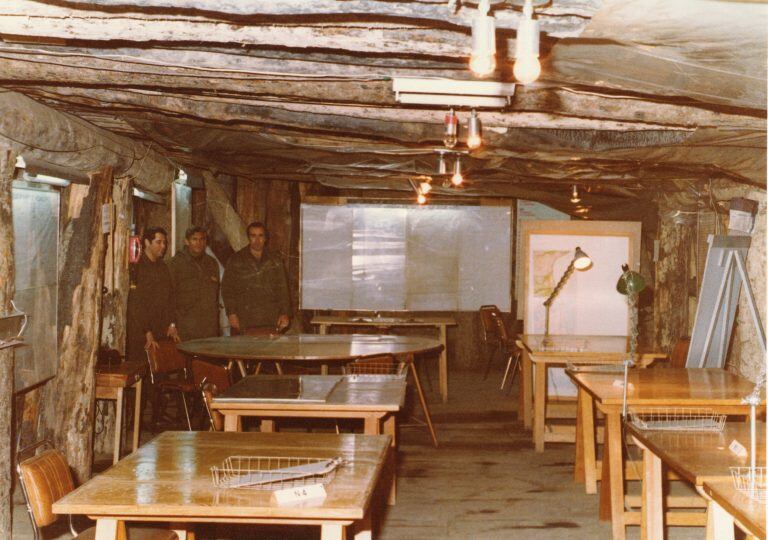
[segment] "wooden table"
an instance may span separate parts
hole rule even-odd
[[[132,450],[136,451],[139,444],[141,418],[141,402],[142,380],[146,373],[148,365],[144,362],[132,361],[127,361],[113,366],[97,366],[95,388],[96,399],[115,400],[116,404],[113,458],[113,463],[117,463],[120,458],[120,452],[122,444],[122,428],[124,401],[124,390],[131,387],[135,388],[135,402],[133,427]]]
[[[569,363],[578,365],[591,364],[619,364],[627,358],[628,338],[624,336],[596,336],[524,334],[519,336],[524,346],[522,353],[522,382],[520,398],[522,416],[525,427],[532,428],[536,452],[543,452],[546,442],[575,442],[575,433],[561,432],[548,432],[546,424],[547,390],[547,371],[549,367],[565,366]],[[665,355],[662,354],[642,354],[638,365],[644,366]]]
[[[441,397],[444,404],[448,399],[448,374],[447,351],[447,327],[457,325],[454,317],[442,316],[383,317],[352,316],[348,317],[327,315],[317,315],[312,318],[310,324],[318,325],[319,334],[326,334],[331,326],[365,326],[386,329],[394,327],[436,327],[439,332],[439,342],[443,347],[439,359],[439,385]]]
[[[727,480],[705,481],[702,488],[703,493],[710,502],[708,512],[710,519],[708,526],[708,538],[719,540],[734,540],[734,525],[756,538],[765,540],[766,536],[766,501],[755,501],[735,489],[732,480]]]
[[[443,346],[436,340],[424,337],[381,335],[330,335],[298,334],[292,335],[258,336],[241,336],[210,338],[183,342],[178,345],[179,350],[194,356],[223,359],[286,361],[310,361],[320,363],[335,361],[348,362],[357,358],[385,354],[392,354],[412,365],[416,355],[440,352]],[[417,371],[414,365],[411,370],[427,425],[434,444],[438,445],[437,438]]]
[[[748,423],[727,422],[721,433],[657,431],[642,430],[630,423],[626,424],[628,431],[643,450],[642,533],[642,538],[664,540],[664,507],[662,463],[680,477],[695,486],[700,493],[705,481],[731,481],[730,466],[749,466],[749,459],[739,457],[729,450],[729,446],[734,439],[748,449],[750,445],[750,427]],[[766,433],[764,422],[757,422],[757,463],[764,464],[766,457],[765,439]],[[666,515],[675,521],[667,521],[671,525],[695,525],[699,514],[674,513]]]
[[[355,540],[371,539],[370,512],[373,494],[390,450],[389,437],[346,434],[165,432],[105,472],[93,478],[54,504],[53,511],[60,514],[84,514],[96,519],[96,540],[119,539],[125,521],[166,522],[177,524],[181,539],[185,538],[187,523],[203,522],[258,523],[320,526],[322,540],[340,540],[345,537],[345,527],[355,525]],[[214,488],[209,468],[221,465],[224,459],[232,455],[331,458],[340,456],[350,463],[340,469],[331,483],[326,486],[327,496],[322,502],[296,506],[280,506],[271,500],[271,491]]]
[[[579,388],[579,414],[577,421],[576,461],[582,463],[588,493],[595,491],[596,482],[594,416],[594,404],[605,414],[605,440],[602,467],[600,498],[600,519],[611,519],[614,539],[625,539],[625,526],[631,524],[640,525],[640,513],[624,511],[624,489],[622,413],[622,391],[620,374],[611,374],[567,371],[569,375]],[[631,369],[629,379],[628,406],[633,410],[640,411],[653,407],[705,407],[724,414],[749,415],[749,406],[742,403],[742,399],[752,391],[754,384],[749,380],[721,369],[658,369]]]
[[[364,423],[364,435],[390,435],[392,443],[393,455],[391,472],[392,486],[389,503],[394,504],[396,495],[396,472],[394,463],[397,448],[396,431],[396,415],[404,403],[406,386],[405,379],[392,377],[385,381],[373,382],[361,380],[354,381],[355,377],[344,376],[327,397],[326,402],[312,402],[297,400],[290,402],[284,400],[250,399],[245,396],[254,395],[254,383],[280,379],[284,377],[268,375],[258,375],[244,378],[217,397],[212,400],[211,409],[219,411],[225,417],[224,426],[225,431],[239,431],[241,427],[241,417],[246,416],[253,416],[261,418],[261,432],[275,432],[275,418],[345,418],[362,419]],[[301,376],[317,379],[336,379],[340,376]]]

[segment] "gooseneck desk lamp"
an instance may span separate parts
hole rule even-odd
[[[622,410],[625,418],[627,413],[628,369],[634,362],[636,354],[639,333],[638,322],[638,309],[637,302],[639,293],[646,288],[646,281],[640,273],[630,270],[628,264],[622,265],[622,273],[617,282],[616,288],[619,293],[626,296],[629,310],[630,324],[629,357],[624,361],[624,379],[623,402]]]
[[[580,247],[576,247],[573,259],[547,299],[543,303],[545,310],[545,336],[549,336],[550,308],[552,303],[572,274],[576,270],[582,271],[586,270],[592,266],[592,260]]]

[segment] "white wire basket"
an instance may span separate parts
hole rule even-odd
[[[726,414],[716,414],[712,409],[692,408],[659,408],[657,409],[646,409],[642,412],[637,412],[630,410],[628,414],[630,423],[640,430],[657,431],[698,432],[722,432],[725,424]]]
[[[221,465],[210,467],[214,486],[221,488],[233,488],[270,491],[297,487],[314,484],[328,484],[333,480],[337,469],[344,461],[340,458],[325,459],[319,458],[296,457],[255,456],[230,456],[223,461]]]
[[[768,500],[766,485],[766,467],[730,467],[735,489],[755,501],[764,501]]]

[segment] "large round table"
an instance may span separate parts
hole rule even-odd
[[[244,374],[243,360],[284,362],[289,361],[312,361],[321,363],[346,361],[383,354],[392,354],[412,365],[415,355],[430,353],[439,353],[443,347],[438,340],[423,337],[411,336],[356,334],[344,335],[327,335],[307,334],[285,335],[278,334],[266,336],[227,336],[186,341],[178,344],[177,348],[187,354],[198,357],[217,359],[236,360]],[[417,371],[413,365],[411,371],[433,443],[437,446],[437,439]]]

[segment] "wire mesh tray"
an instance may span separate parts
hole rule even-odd
[[[622,363],[602,364],[575,364],[570,362],[565,365],[567,370],[573,373],[596,373],[619,374],[623,374],[624,370],[624,366]]]
[[[755,501],[764,501],[768,500],[768,496],[766,486],[766,467],[730,467],[735,489]]]
[[[678,408],[659,408],[657,409],[647,409],[642,412],[629,411],[629,421],[637,428],[642,430],[657,431],[708,432],[722,432],[727,415],[717,414],[712,409]]]
[[[297,457],[252,456],[230,456],[223,461],[221,465],[210,467],[214,486],[221,488],[234,488],[269,491],[292,488],[312,484],[327,484],[332,481],[336,473],[337,468],[344,463],[340,457],[329,459]]]

